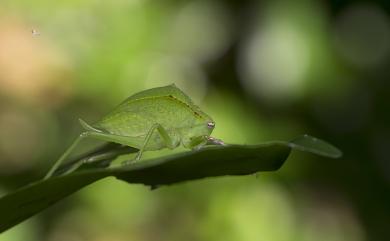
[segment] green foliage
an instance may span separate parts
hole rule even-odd
[[[289,155],[292,148],[334,158],[340,157],[341,153],[338,149],[325,142],[306,135],[291,142],[276,141],[257,145],[237,145],[215,146],[206,146],[200,149],[147,160],[116,168],[96,168],[82,169],[66,175],[58,175],[51,178],[33,183],[5,196],[0,199],[0,233],[27,219],[80,189],[98,180],[111,176],[129,183],[138,183],[146,185],[153,189],[165,185],[169,185],[203,178],[230,175],[247,175],[263,171],[274,171],[280,168]],[[119,146],[105,146],[98,153],[107,152]],[[97,152],[93,152],[87,155],[94,156]],[[128,152],[133,152],[133,148],[129,148]]]

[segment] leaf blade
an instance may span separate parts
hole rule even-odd
[[[287,158],[290,152],[290,147],[282,143],[272,143],[263,145],[245,146],[232,145],[224,146],[211,146],[197,151],[193,151],[145,161],[126,167],[107,169],[101,169],[82,171],[67,175],[62,176],[58,176],[31,184],[0,198],[0,233],[14,226],[45,209],[82,188],[96,181],[109,176],[114,176],[119,179],[131,183],[141,183],[153,187],[209,177],[229,175],[245,175],[262,171],[271,171],[279,169]]]

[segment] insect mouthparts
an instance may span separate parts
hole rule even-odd
[[[214,128],[215,127],[215,123],[213,122],[208,122],[207,124],[208,128]]]

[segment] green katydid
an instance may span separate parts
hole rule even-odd
[[[199,148],[208,143],[223,145],[223,142],[210,136],[215,126],[213,119],[192,102],[192,100],[182,91],[173,84],[172,85],[145,90],[135,94],[129,97],[118,106],[110,113],[94,124],[90,125],[80,119],[81,124],[85,130],[62,155],[48,172],[44,179],[51,177],[56,170],[82,139],[89,137],[104,141],[117,143],[123,145],[132,147],[139,150],[134,160],[139,160],[144,151],[159,150],[165,148],[173,149],[182,144],[185,148],[195,149]]]

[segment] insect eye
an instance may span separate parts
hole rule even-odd
[[[208,128],[214,128],[215,127],[215,123],[213,122],[208,122],[207,125]]]

